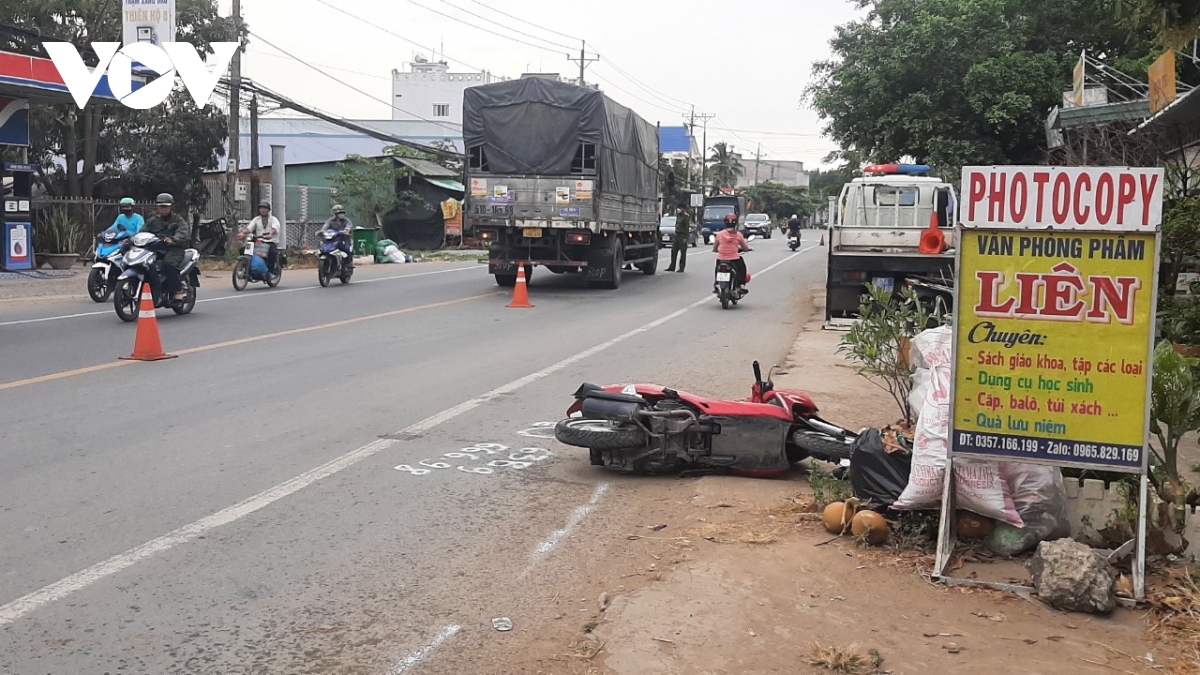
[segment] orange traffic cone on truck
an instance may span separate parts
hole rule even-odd
[[[155,312],[154,296],[148,283],[143,285],[141,296],[134,350],[130,356],[119,358],[123,360],[146,361],[155,361],[176,358],[176,355],[166,354],[163,349]]]
[[[524,264],[519,264],[514,292],[513,301],[506,307],[513,308],[533,308],[534,306],[530,303],[529,298]]]

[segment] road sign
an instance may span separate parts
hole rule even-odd
[[[1145,466],[1157,251],[1155,234],[1117,234],[1019,232],[967,230],[962,233],[951,441],[953,454],[1065,466],[1081,466],[1140,473]]]

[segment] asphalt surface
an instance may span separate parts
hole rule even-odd
[[[317,287],[314,270],[288,272],[281,287],[233,293],[225,274],[205,279],[194,315],[159,318],[164,346],[181,357],[152,364],[115,361],[132,349],[135,327],[118,321],[110,306],[78,299],[0,305],[0,669],[0,673],[322,673],[483,672],[470,664],[493,639],[493,617],[520,618],[570,562],[561,552],[581,522],[621,508],[622,496],[653,487],[588,466],[586,453],[538,436],[563,413],[580,382],[658,382],[713,395],[742,396],[750,389],[750,361],[781,361],[801,327],[796,308],[802,290],[824,278],[824,248],[806,247],[793,255],[782,238],[753,242],[751,293],[739,307],[723,312],[711,294],[712,255],[693,248],[687,274],[627,272],[620,291],[588,290],[576,278],[536,271],[530,289],[535,309],[507,309],[511,291],[497,288],[483,266],[467,263],[364,267],[349,286]]]

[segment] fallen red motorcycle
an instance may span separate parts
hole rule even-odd
[[[817,406],[809,396],[799,392],[774,390],[772,369],[764,382],[758,361],[753,364],[755,380],[749,401],[738,402],[709,399],[653,384],[612,385],[605,387],[585,383],[573,394],[576,400],[554,430],[558,442],[589,449],[591,464],[630,473],[660,473],[696,469],[720,469],[743,475],[775,478],[789,471],[791,465],[807,457],[838,463],[849,458],[857,434],[819,418]]]

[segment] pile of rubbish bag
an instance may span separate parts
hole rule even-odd
[[[856,497],[876,510],[896,516],[899,512],[940,508],[944,489],[950,424],[950,398],[953,334],[950,326],[926,330],[913,338],[909,358],[915,366],[914,387],[908,403],[919,414],[910,445],[905,435],[869,430],[860,435],[850,457],[850,478]],[[956,458],[954,468],[955,507],[995,520],[996,525],[984,542],[992,552],[1010,557],[1034,548],[1039,542],[1070,536],[1066,494],[1059,468],[1050,466]]]
[[[400,250],[396,242],[388,239],[378,241],[375,248],[375,261],[377,264],[398,263],[408,263],[413,262],[413,258]]]

